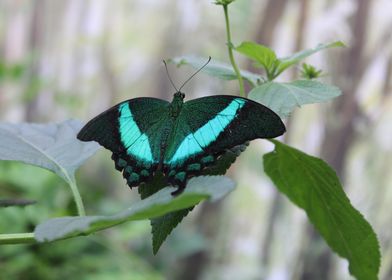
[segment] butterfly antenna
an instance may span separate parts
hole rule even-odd
[[[163,60],[164,65],[166,70],[167,75],[169,79],[169,80],[176,91],[176,92],[180,92],[179,91],[174,84],[171,78],[170,74],[168,70],[167,64],[165,60]]]
[[[188,82],[196,75],[206,66],[208,65],[208,64],[211,60],[211,56],[209,56],[208,61],[202,66],[194,73],[182,84],[179,90],[180,92],[181,90],[185,85]]]

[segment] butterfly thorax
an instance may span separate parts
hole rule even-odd
[[[182,108],[184,102],[183,102],[185,95],[185,94],[179,91],[173,95],[173,99],[170,105],[170,116],[174,118],[177,118]]]

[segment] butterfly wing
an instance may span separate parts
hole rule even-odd
[[[165,161],[166,167],[169,171],[177,184],[185,181],[189,174],[197,174],[204,167],[215,162],[217,158],[227,150],[251,140],[258,138],[273,138],[283,134],[285,131],[285,127],[279,116],[265,106],[251,100],[239,97],[222,95],[205,97],[189,101],[185,103],[177,120],[176,127],[171,136],[165,155]]]
[[[168,116],[170,102],[154,98],[136,98],[125,101],[113,107],[102,113],[87,123],[78,134],[78,139],[85,141],[95,141],[113,152],[112,158],[115,162],[116,167],[119,171],[123,171],[123,175],[130,186],[135,186],[151,177],[158,166],[161,158],[162,153],[161,143],[165,143],[165,137],[169,132],[172,125]]]

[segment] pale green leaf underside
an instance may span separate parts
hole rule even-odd
[[[237,76],[231,65],[229,64],[212,59],[209,64],[202,69],[202,73],[203,72],[209,75],[217,77],[224,80],[233,80],[237,79]],[[198,69],[204,65],[209,58],[193,56],[189,55],[190,56],[184,56],[176,57],[170,60],[179,66],[184,65],[189,65],[195,69]],[[248,81],[253,85],[258,84],[260,80],[260,76],[251,72],[244,70],[240,70],[242,77]]]
[[[325,84],[312,80],[297,80],[297,81],[286,83],[268,82],[252,89],[249,94],[248,97],[270,108],[282,118],[286,117],[297,107],[307,104],[318,103],[328,101],[340,95],[341,91],[337,87]]]
[[[149,219],[161,216],[168,213],[193,206],[207,198],[214,200],[220,199],[234,189],[235,183],[230,179],[223,176],[203,176],[193,178],[190,180],[184,192],[174,198],[171,194],[175,188],[167,187],[152,195],[145,199],[134,204],[129,208],[117,214],[109,216],[64,217],[51,219],[44,222],[37,226],[34,233],[37,241],[42,242],[52,241],[82,235],[86,235],[99,230],[102,230],[127,221]]]
[[[82,123],[76,120],[68,120],[60,123],[44,124],[22,123],[17,124],[3,123],[0,124],[0,160],[9,160],[20,161],[28,164],[35,165],[53,171],[67,181],[73,180],[74,172],[84,161],[90,157],[100,148],[99,145],[93,142],[85,143],[77,140],[76,135],[82,126]]]
[[[306,58],[315,53],[325,49],[339,47],[344,47],[345,45],[340,41],[330,43],[320,44],[313,48],[304,50],[293,54],[287,57],[281,58],[279,58],[280,63],[279,64],[277,71],[279,73],[283,72],[284,70],[293,65]]]
[[[341,256],[349,261],[349,269],[351,274],[360,280],[376,280],[380,264],[380,253],[377,238],[371,226],[357,210],[352,206],[343,189],[335,172],[325,162],[318,158],[310,156],[300,151],[274,140],[275,147],[274,151],[264,155],[264,170],[281,192],[285,194],[291,201],[304,210],[315,227],[331,248]]]

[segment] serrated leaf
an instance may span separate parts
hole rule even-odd
[[[175,227],[181,222],[184,217],[188,215],[189,212],[193,210],[193,206],[189,208],[183,209],[173,212],[172,212],[160,217],[151,219],[152,232],[152,237],[153,253],[156,254],[163,243]]]
[[[44,222],[37,226],[34,232],[36,240],[40,242],[45,242],[58,240],[76,236],[85,235],[117,225],[132,220],[138,220],[149,219],[161,216],[174,211],[191,207],[203,200],[208,198],[213,201],[221,198],[234,189],[234,182],[229,178],[222,176],[207,176],[203,177],[196,177],[191,179],[183,193],[174,197],[170,194],[175,189],[169,186],[143,200],[136,203],[129,208],[117,214],[108,216],[63,217],[51,219]]]
[[[17,124],[3,123],[0,124],[0,160],[12,160],[19,161],[44,168],[54,172],[67,181],[73,181],[75,171],[83,162],[94,154],[99,149],[99,145],[93,142],[85,143],[76,139],[76,135],[82,126],[82,123],[76,120],[68,120],[60,123],[44,124],[22,123]]]
[[[334,86],[328,85],[312,80],[297,80],[297,81],[286,83],[268,82],[252,89],[247,97],[256,101],[270,108],[282,118],[286,117],[293,111],[295,107],[299,107],[306,104],[318,103],[328,101],[340,95],[341,93],[340,89]]]
[[[153,247],[154,255],[158,251],[160,247],[165,240],[172,231],[193,208],[189,208],[167,214],[165,215],[151,220],[152,232],[153,240]],[[244,143],[244,144],[236,146],[230,149],[226,150],[224,154],[218,158],[215,164],[203,170],[202,175],[224,175],[229,167],[234,163],[236,159],[247,147],[249,143]],[[144,194],[147,190],[153,190],[157,188],[153,185],[154,186],[148,186],[143,192]]]
[[[211,76],[214,76],[224,80],[233,80],[237,79],[237,76],[231,65],[229,64],[212,59],[201,71]],[[178,66],[185,65],[189,65],[195,69],[199,69],[205,64],[208,59],[204,57],[190,56],[181,56],[168,60],[174,63]],[[248,81],[253,85],[255,85],[259,83],[262,78],[258,75],[246,70],[240,70],[242,77]]]
[[[138,188],[138,191],[141,197],[141,199],[144,199],[152,195],[162,189],[166,187],[166,179],[163,173],[161,172],[156,172],[156,173],[150,182],[146,183],[142,183]]]
[[[253,42],[244,42],[239,45],[239,46],[235,48],[235,50],[253,60],[262,66],[263,66],[267,73],[273,73],[275,69],[279,62],[274,51],[271,49],[263,45],[258,44]]]
[[[380,263],[379,245],[375,234],[371,226],[357,210],[350,203],[334,170],[319,158],[314,157],[274,140],[275,147],[274,151],[264,155],[264,170],[281,192],[285,194],[291,201],[304,210],[315,227],[331,248],[342,257],[348,260],[350,273],[359,280],[370,280],[377,279]]]
[[[277,71],[276,76],[277,76],[289,67],[308,57],[313,54],[322,50],[330,48],[340,47],[344,47],[346,45],[340,41],[336,41],[336,42],[321,44],[318,45],[314,48],[304,50],[293,54],[287,57],[282,58],[278,58],[280,62],[277,68]]]

